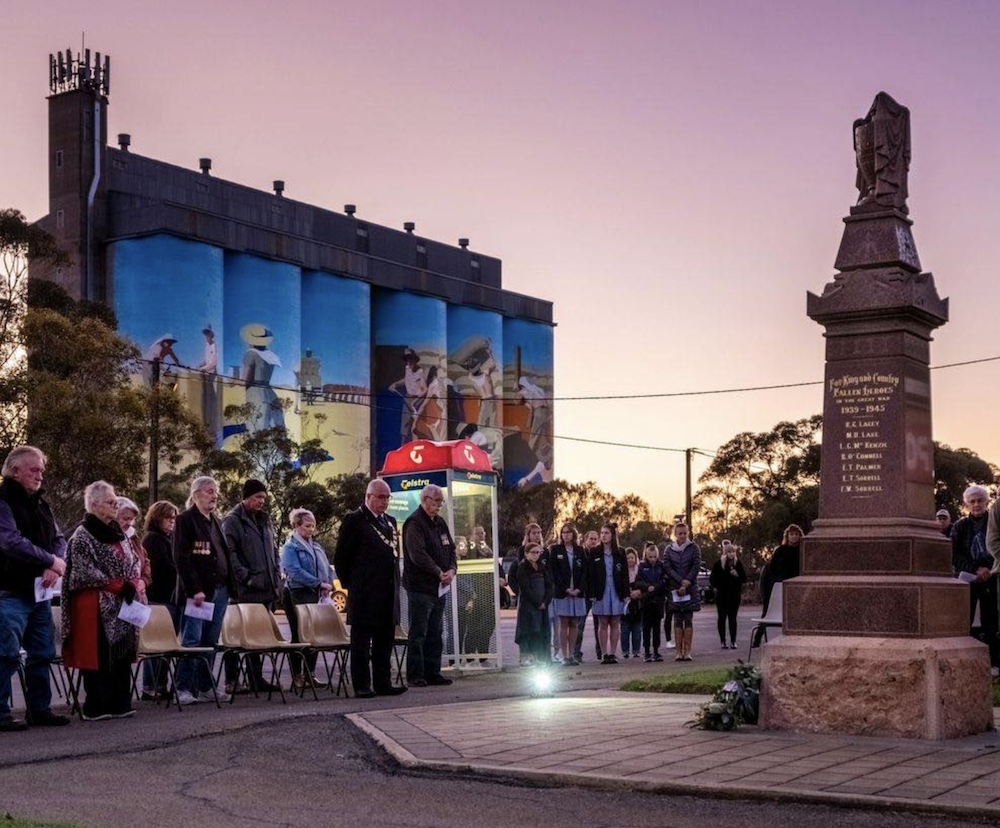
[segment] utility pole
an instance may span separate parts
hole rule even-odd
[[[693,540],[694,532],[692,509],[692,461],[693,449],[689,448],[685,450],[685,509],[686,521],[688,525],[689,535]]]
[[[150,506],[158,500],[158,462],[159,440],[159,386],[161,362],[159,356],[152,361],[152,396],[149,447],[149,502]]]

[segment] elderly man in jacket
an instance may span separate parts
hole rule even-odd
[[[22,731],[28,726],[66,725],[69,718],[51,712],[50,662],[55,657],[53,621],[49,600],[36,601],[36,580],[43,587],[51,587],[65,572],[66,541],[40,491],[47,458],[41,451],[31,446],[18,446],[9,453],[2,467],[3,482],[0,486],[0,732]],[[25,668],[27,721],[14,718],[10,711],[11,679],[18,666],[22,646],[27,655]]]
[[[974,576],[974,580],[969,584],[970,602],[970,626],[974,619],[977,602],[980,610],[981,630],[990,651],[992,676],[1000,677],[1000,619],[998,615],[998,577],[993,571],[995,560],[990,553],[988,539],[989,517],[989,491],[981,485],[971,485],[965,491],[962,498],[968,514],[954,523],[952,534],[952,559],[955,572]]]
[[[241,502],[235,506],[223,521],[222,527],[229,551],[229,561],[233,591],[231,599],[234,603],[258,603],[272,609],[279,596],[280,576],[279,552],[272,523],[265,508],[267,493],[265,485],[258,480],[248,479],[243,485]],[[261,657],[253,656],[248,661],[250,672],[248,679],[256,690],[278,689],[269,685],[263,679]],[[231,694],[236,688],[238,663],[237,658],[226,656],[226,692]]]
[[[368,484],[364,505],[344,518],[338,535],[334,564],[342,584],[348,588],[347,611],[348,621],[351,626],[351,672],[356,698],[402,694],[406,688],[392,685],[391,662],[396,626],[399,619],[399,571],[397,553],[397,528],[395,519],[386,514],[390,496],[389,485],[377,478]]]
[[[403,582],[408,594],[408,633],[407,676],[410,687],[451,684],[451,680],[441,676],[441,658],[443,646],[443,615],[446,604],[446,592],[452,587],[457,569],[455,545],[447,524],[439,514],[444,498],[441,488],[431,483],[420,492],[420,506],[404,521],[403,532],[404,561]]]

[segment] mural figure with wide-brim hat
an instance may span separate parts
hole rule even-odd
[[[281,367],[280,358],[269,348],[274,338],[273,332],[265,325],[260,323],[250,323],[241,329],[240,338],[248,347],[244,355],[242,365],[242,379],[247,384],[246,393],[246,401],[250,408],[246,425],[246,432],[251,433],[270,428],[284,428],[284,413],[277,396],[270,383],[272,375],[276,367]]]

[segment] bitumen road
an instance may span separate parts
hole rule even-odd
[[[442,774],[402,769],[342,716],[362,710],[501,698],[525,693],[524,677],[514,670],[459,678],[452,687],[412,690],[399,698],[292,700],[286,705],[240,696],[231,708],[204,704],[178,712],[144,702],[133,719],[0,735],[0,809],[18,816],[108,826],[321,826],[480,828],[545,825],[549,828],[584,828],[646,826],[757,826],[803,828],[874,826],[933,828],[962,824],[953,819],[798,804],[727,799],[723,794],[709,798],[547,787],[485,779],[453,772]],[[624,678],[655,669],[688,669],[684,664],[603,666],[591,663],[560,678],[561,686],[575,689],[618,686]],[[698,616],[699,639],[714,640],[714,610]],[[734,662],[738,653],[718,651],[694,664]]]

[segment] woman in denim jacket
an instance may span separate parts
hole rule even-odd
[[[298,621],[295,606],[301,604],[318,603],[320,599],[330,594],[335,576],[322,547],[312,539],[316,529],[315,516],[309,511],[301,508],[292,510],[289,517],[293,530],[281,551],[281,567],[286,577],[283,602],[293,641],[299,642]],[[302,668],[302,658],[296,655],[291,661],[294,689],[301,689],[306,681]],[[310,681],[315,667],[317,654],[311,651],[307,658]]]

